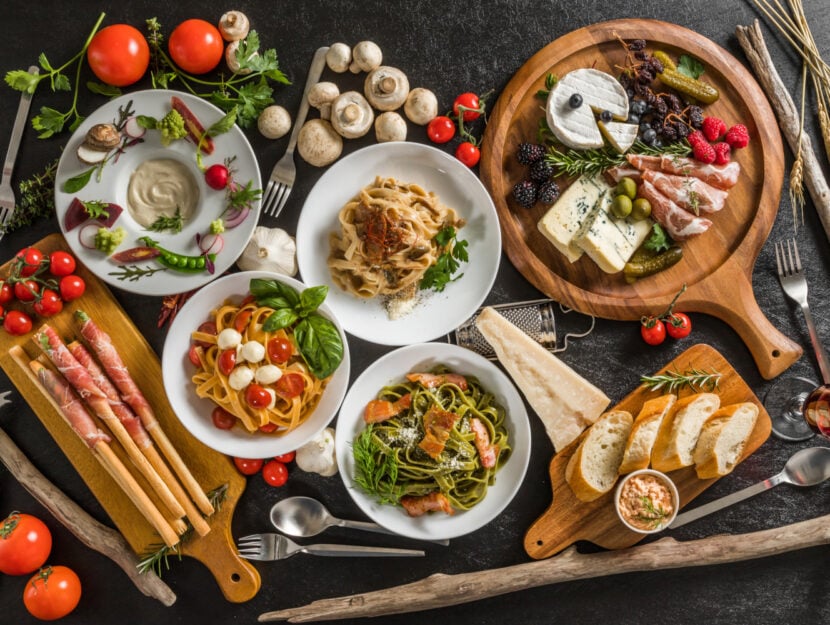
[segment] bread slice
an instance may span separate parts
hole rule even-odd
[[[658,397],[647,400],[643,405],[635,420],[626,445],[622,463],[619,469],[620,475],[647,468],[650,464],[653,447],[662,421],[676,403],[677,397],[672,392]]]
[[[663,472],[676,470],[694,464],[693,452],[697,443],[703,424],[720,406],[719,396],[713,393],[697,393],[678,400],[662,422],[652,452],[652,468]]]
[[[626,411],[616,410],[605,413],[590,428],[569,460],[565,471],[566,480],[578,499],[588,502],[598,498],[612,489],[616,481],[626,442],[629,436],[633,422],[633,416]]]
[[[486,307],[476,318],[476,326],[495,352],[499,360],[524,395],[533,410],[543,422],[547,434],[557,452],[575,440],[590,424],[594,423],[610,403],[610,399],[598,388],[583,378],[572,369],[491,307]]]
[[[720,477],[731,472],[739,461],[745,446],[754,429],[760,411],[755,403],[745,402],[722,407],[710,416],[704,424],[693,455],[697,475],[701,479]]]

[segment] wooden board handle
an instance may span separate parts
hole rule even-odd
[[[231,602],[240,603],[248,601],[256,595],[261,585],[261,579],[257,570],[247,561],[239,557],[232,545],[234,544],[227,525],[220,523],[213,523],[212,530],[209,534],[187,544],[183,553],[200,561],[210,570],[226,599]]]

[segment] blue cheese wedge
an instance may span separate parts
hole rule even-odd
[[[572,243],[581,249],[606,273],[620,273],[636,249],[646,240],[652,230],[653,222],[649,219],[637,221],[629,218],[619,219],[613,216],[611,209],[613,202],[613,195],[609,190],[601,196],[590,213],[585,217],[579,230],[572,239]]]
[[[582,228],[588,215],[593,212],[598,201],[603,194],[609,194],[611,188],[601,175],[594,177],[582,176],[573,182],[540,220],[537,225],[540,232],[572,263],[579,259],[583,253],[583,249],[574,243],[574,237]]]

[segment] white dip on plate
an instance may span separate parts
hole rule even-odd
[[[133,219],[146,229],[161,216],[172,217],[179,211],[183,220],[187,220],[193,215],[199,200],[199,190],[196,180],[188,167],[175,159],[149,159],[138,166],[130,178],[127,196],[127,207]]]

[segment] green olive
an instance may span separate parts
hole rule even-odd
[[[636,197],[637,191],[637,184],[632,178],[628,177],[621,178],[616,186],[615,194],[625,196],[632,200]]]
[[[649,200],[644,198],[638,198],[634,200],[632,207],[631,216],[635,221],[640,221],[650,217],[652,210]]]
[[[626,218],[632,211],[633,206],[632,201],[627,195],[618,195],[613,198],[612,211],[615,217],[622,219]]]

